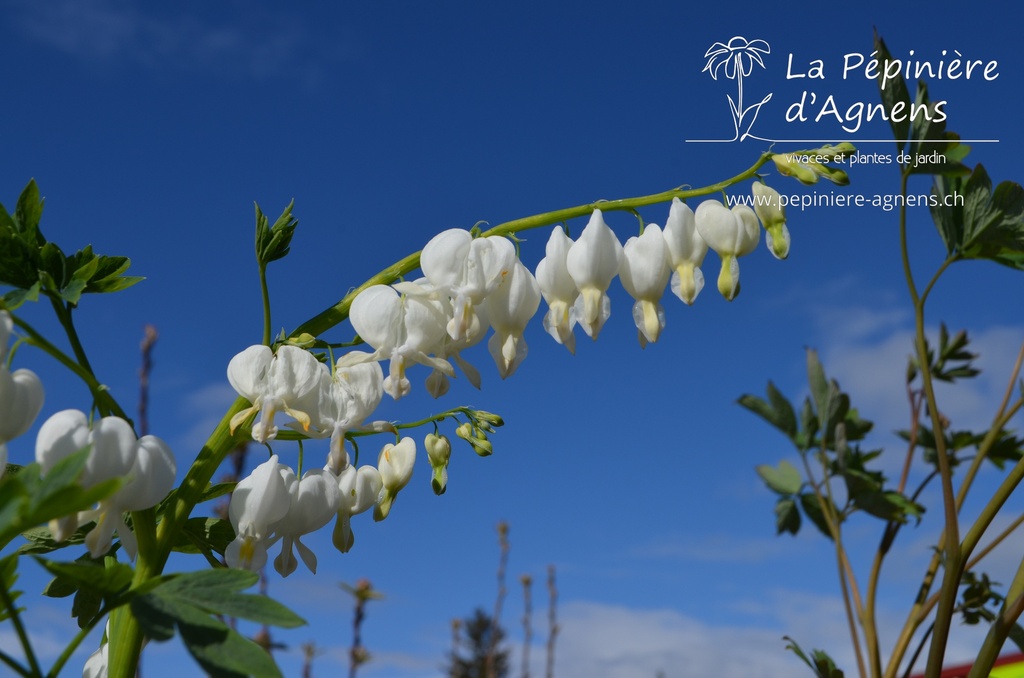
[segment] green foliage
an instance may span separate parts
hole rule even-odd
[[[107,293],[119,291],[135,284],[144,278],[121,275],[131,266],[128,257],[96,255],[89,245],[72,255],[65,255],[59,246],[46,240],[39,228],[39,223],[43,209],[43,201],[33,179],[20,194],[13,217],[0,204],[0,284],[17,288],[2,297],[4,307],[15,308],[26,301],[35,300],[41,292],[53,299],[72,306],[77,305],[83,293]]]
[[[962,259],[985,259],[1020,270],[1024,268],[1024,189],[1016,182],[1003,181],[993,191],[992,182],[983,166],[978,164],[968,176],[937,176],[933,189],[937,204],[930,211],[950,257]]]
[[[811,652],[809,657],[800,647],[795,640],[788,636],[782,638],[787,641],[786,649],[790,650],[809,666],[814,673],[819,678],[844,678],[844,673],[836,667],[835,663],[827,653],[821,650],[816,649]]]
[[[14,602],[21,596],[22,592],[14,589],[18,577],[17,572],[18,555],[12,554],[0,560],[0,587],[4,591],[7,604],[0,606],[0,622],[5,621],[11,617],[11,611],[7,605],[13,606]],[[17,608],[19,613],[22,608]]]
[[[215,569],[176,575],[160,583],[146,592],[131,599],[131,610],[147,636],[156,641],[170,640],[178,630],[188,651],[210,676],[281,676],[272,658],[260,647],[226,625],[218,616],[240,618],[267,625],[290,628],[302,625],[306,622],[278,602],[265,596],[239,593],[257,583],[259,576],[252,572],[230,569]]]
[[[299,221],[291,214],[294,204],[293,199],[271,227],[269,221],[257,203],[255,207],[256,219],[256,250],[257,260],[262,269],[270,262],[282,258],[288,254],[292,237]]]
[[[57,562],[35,557],[36,561],[54,576],[42,593],[46,596],[57,598],[75,595],[72,607],[72,617],[76,619],[80,628],[85,628],[96,622],[101,614],[124,602],[122,596],[128,591],[134,571],[129,565],[118,563],[112,555],[94,560],[86,553],[73,563]]]
[[[793,405],[772,383],[768,383],[766,400],[749,394],[742,396],[738,402],[786,435],[806,463],[813,460],[821,470],[821,478],[804,477],[794,465],[784,460],[776,467],[761,465],[755,469],[769,489],[779,496],[774,509],[777,533],[797,534],[801,526],[801,513],[829,539],[834,539],[834,529],[857,510],[893,524],[903,524],[911,517],[920,519],[924,508],[900,492],[886,486],[887,479],[881,471],[871,469],[868,465],[882,453],[878,450],[863,450],[857,445],[872,428],[872,423],[862,419],[836,381],[828,378],[815,351],[807,350],[807,368],[810,396],[806,398],[798,420]],[[837,506],[833,490],[832,480],[842,480],[846,490],[844,503]],[[962,343],[946,341],[948,360],[958,359],[962,352]]]
[[[17,475],[0,479],[0,547],[5,545],[18,535],[49,521],[89,509],[98,502],[116,492],[125,480],[121,478],[111,479],[83,489],[77,482],[88,458],[89,449],[85,448],[67,457],[54,466],[45,476],[41,476],[41,467],[36,463],[23,467]]]
[[[957,379],[968,378],[975,376],[981,372],[971,364],[979,355],[966,351],[969,341],[966,330],[960,330],[954,337],[950,338],[947,326],[943,322],[940,326],[939,349],[937,354],[926,339],[926,353],[931,375],[935,379],[951,383]],[[916,358],[912,357],[909,362],[907,373],[907,382],[911,383],[918,374],[919,368]]]

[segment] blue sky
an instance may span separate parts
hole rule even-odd
[[[970,161],[984,163],[994,180],[1020,179],[1022,76],[1016,22],[999,20],[995,3],[901,8],[882,2],[769,9],[764,2],[692,7],[684,3],[327,3],[287,8],[278,3],[186,2],[163,8],[112,0],[8,1],[0,22],[5,103],[0,110],[0,201],[10,209],[30,177],[48,199],[41,228],[68,252],[90,243],[100,253],[126,255],[146,281],[121,294],[85,300],[77,320],[96,370],[123,404],[135,403],[138,343],[147,322],[160,331],[152,380],[151,426],[187,464],[234,396],[224,377],[229,358],[260,339],[262,319],[252,244],[254,199],[273,217],[293,198],[300,225],[289,258],[270,267],[275,329],[291,329],[443,229],[503,221],[572,205],[717,182],[750,166],[767,143],[686,143],[732,135],[727,98],[736,83],[701,72],[709,46],[737,35],[767,40],[772,51],[745,82],[748,103],[771,92],[754,128],[765,139],[887,139],[888,124],[875,120],[850,135],[835,119],[787,123],[786,110],[804,91],[835,100],[840,110],[878,97],[862,70],[842,76],[845,54],[870,54],[875,27],[896,55],[939,60],[941,50],[998,64],[998,77],[931,81],[932,98],[948,100],[949,126],[966,138],[999,140],[975,145]],[[815,533],[775,539],[771,497],[753,467],[795,457],[782,437],[734,403],[741,393],[762,393],[769,378],[794,400],[804,396],[804,347],[814,347],[893,453],[886,467],[897,474],[903,451],[890,432],[907,424],[901,380],[913,326],[898,256],[896,213],[872,207],[789,210],[792,254],[781,263],[762,247],[741,261],[743,293],[730,305],[713,288],[719,262],[711,253],[703,266],[709,285],[690,309],[666,295],[667,329],[658,343],[639,350],[627,295],[614,283],[611,319],[596,344],[580,334],[575,357],[543,333],[538,315],[526,335],[531,355],[515,375],[502,383],[482,345],[467,355],[485,374],[482,392],[458,382],[439,404],[421,392],[426,370],[411,373],[419,394],[381,407],[380,418],[412,420],[461,403],[500,413],[508,424],[494,437],[495,455],[480,460],[456,440],[447,494],[433,497],[424,458],[387,522],[355,519],[356,547],[344,556],[330,551],[328,532],[310,540],[321,560],[319,575],[271,576],[270,591],[312,621],[312,626],[276,635],[293,649],[278,656],[288,676],[297,673],[299,644],[312,639],[326,650],[316,669],[328,676],[345,663],[352,607],[336,583],[368,577],[388,598],[371,605],[362,638],[374,657],[364,676],[438,676],[453,619],[494,604],[498,520],[510,522],[512,546],[504,621],[514,642],[522,642],[519,574],[534,576],[535,662],[543,658],[544,569],[556,564],[560,597],[559,676],[791,676],[801,667],[783,648],[782,634],[830,651],[852,670],[830,549]],[[1024,332],[1021,277],[990,264],[956,266],[934,293],[931,323],[970,328],[986,374],[942,403],[947,416],[963,425],[980,424],[996,403]],[[881,613],[884,628],[898,628],[937,525],[931,515],[918,530],[906,530],[890,561]],[[892,193],[899,189],[894,165],[849,167],[851,186],[805,188],[770,171],[767,182],[785,193]],[[69,382],[43,355],[24,350],[18,364],[37,370],[47,386],[46,413],[87,405],[85,390]],[[911,210],[910,232],[918,272],[936,267],[942,249],[925,209]],[[31,613],[44,647],[73,628],[65,610],[47,601]],[[176,641],[151,650],[146,675],[174,675],[188,659]],[[849,535],[865,567],[879,535],[874,523],[853,523]],[[1007,582],[1024,545],[1020,540],[993,554],[994,579]],[[522,259],[534,269],[549,232],[527,233]],[[822,61],[825,79],[786,78],[791,55],[794,70]],[[612,213],[608,220],[623,241],[637,230],[633,216]],[[56,332],[42,305],[22,312],[36,327]],[[31,456],[31,434],[11,444],[12,462]],[[972,647],[970,635],[955,637],[950,654],[963,659]],[[647,221],[664,224],[667,205],[643,210]],[[861,144],[862,151],[893,153],[893,144]]]

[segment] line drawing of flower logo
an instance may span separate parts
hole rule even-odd
[[[706,71],[710,73],[713,79],[717,80],[719,73],[723,73],[726,78],[737,81],[738,95],[736,100],[727,94],[735,129],[735,136],[728,141],[741,141],[748,138],[772,141],[751,135],[750,131],[757,117],[761,107],[772,98],[771,92],[759,102],[743,108],[743,79],[751,74],[755,64],[765,69],[762,55],[770,54],[770,46],[766,41],[759,39],[749,41],[741,36],[734,36],[727,43],[715,42],[707,51],[705,55],[707,62],[702,72]],[[749,122],[743,127],[749,113]]]

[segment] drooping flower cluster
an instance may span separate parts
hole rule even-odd
[[[176,470],[174,455],[164,441],[152,435],[137,438],[130,424],[120,417],[105,417],[91,424],[83,412],[76,410],[65,410],[52,415],[42,426],[37,437],[35,455],[44,475],[61,461],[76,452],[88,448],[88,458],[79,480],[81,487],[89,488],[110,479],[125,478],[124,484],[95,508],[52,521],[50,529],[56,541],[63,541],[76,531],[81,524],[97,521],[84,539],[91,556],[96,559],[109,551],[115,532],[130,557],[135,557],[136,547],[134,535],[123,519],[123,513],[151,508],[165,498],[174,485]]]
[[[44,397],[43,387],[37,375],[30,370],[22,368],[11,372],[7,364],[9,340],[13,329],[13,320],[6,311],[0,311],[0,478],[5,472],[8,456],[6,443],[23,434],[30,428],[42,408]]]
[[[623,246],[596,208],[575,242],[558,226],[552,231],[535,275],[518,259],[515,245],[503,236],[476,237],[470,232],[453,228],[434,237],[421,251],[422,278],[389,285],[371,285],[354,296],[348,318],[359,337],[372,351],[349,351],[331,366],[298,346],[252,346],[233,358],[228,368],[229,381],[252,405],[231,418],[232,432],[258,412],[250,431],[254,440],[266,444],[277,438],[276,414],[292,417],[285,425],[311,438],[331,438],[325,469],[305,473],[301,478],[275,454],[237,485],[228,513],[237,536],[225,554],[229,565],[257,569],[268,561],[267,550],[280,540],[284,544],[274,567],[285,576],[296,568],[293,546],[311,571],[317,560],[299,538],[335,519],[333,544],[344,553],[354,546],[351,517],[373,508],[375,521],[388,517],[397,495],[411,479],[416,452],[413,438],[403,438],[382,448],[376,466],[351,464],[345,441],[354,431],[398,431],[393,424],[380,421],[366,424],[386,393],[396,400],[412,392],[408,370],[418,363],[431,369],[425,385],[435,398],[446,393],[457,364],[473,386],[480,387],[480,373],[460,355],[494,330],[487,346],[502,378],[512,376],[528,354],[523,332],[544,298],[549,307],[542,324],[549,335],[574,353],[576,324],[595,340],[612,313],[608,290],[617,276],[634,300],[632,315],[642,347],[659,340],[666,324],[661,299],[667,287],[684,303],[693,304],[705,284],[701,266],[709,248],[721,257],[718,291],[730,301],[739,293],[739,257],[749,254],[760,240],[759,216],[768,231],[768,246],[778,259],[788,255],[789,236],[779,194],[757,183],[751,204],[729,207],[715,200],[704,201],[695,211],[678,199],[673,199],[665,228],[649,223]],[[435,494],[445,492],[452,445],[435,431],[425,441]],[[481,456],[491,454],[491,423],[483,419],[461,424],[455,432]],[[380,362],[389,361],[386,377]]]

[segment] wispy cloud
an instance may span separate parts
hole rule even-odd
[[[325,41],[311,40],[306,25],[285,14],[271,16],[248,6],[239,5],[227,21],[177,6],[173,13],[148,6],[109,0],[60,0],[46,3],[18,2],[11,13],[12,24],[30,39],[82,60],[109,63],[127,63],[185,71],[212,72],[221,75],[259,79],[286,76],[309,82],[320,77],[320,59],[327,55],[310,53],[311,45],[321,45]],[[332,49],[343,41],[332,41]]]

